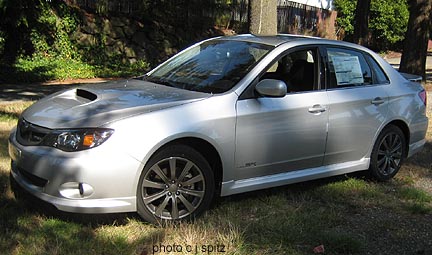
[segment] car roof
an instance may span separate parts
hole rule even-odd
[[[333,40],[316,37],[300,35],[286,34],[280,34],[268,36],[262,35],[244,34],[240,34],[242,35],[226,36],[216,38],[219,40],[225,40],[242,41],[254,43],[258,43],[268,45],[275,47],[288,42],[302,42],[306,44],[323,44],[334,45],[345,46],[358,49],[369,52],[370,50],[366,48],[359,45],[343,41],[337,40]]]
[[[273,35],[269,36],[261,35],[246,34],[242,34],[240,35],[228,36],[220,37],[217,39],[227,40],[244,41],[248,42],[264,44],[268,45],[275,46],[275,47],[279,45],[290,41],[299,40],[309,39],[310,40],[323,40],[322,38],[307,36],[300,35],[284,34]]]

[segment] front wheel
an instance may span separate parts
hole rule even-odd
[[[400,129],[395,126],[391,125],[383,129],[383,130],[378,137],[373,149],[371,156],[371,162],[369,170],[373,178],[379,181],[385,181],[389,180],[396,175],[400,168],[403,162],[404,158],[406,154],[406,140],[404,135]]]
[[[175,220],[191,218],[201,213],[209,207],[212,200],[215,188],[213,173],[211,167],[203,156],[198,152],[192,148],[184,145],[174,145],[157,152],[149,161],[146,165],[140,177],[137,193],[137,210],[139,215],[144,219],[150,222],[157,222],[161,220]]]

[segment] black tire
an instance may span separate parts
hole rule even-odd
[[[173,221],[194,218],[210,207],[215,191],[214,174],[208,162],[201,154],[191,147],[183,145],[174,145],[163,149],[155,153],[148,162],[141,174],[137,189],[137,213],[145,220],[154,223],[160,222],[163,220]]]
[[[375,180],[380,181],[388,181],[396,175],[400,168],[405,158],[406,154],[406,140],[405,136],[402,131],[398,127],[393,125],[389,125],[382,130],[375,143],[371,156],[371,161],[369,169],[371,175]]]

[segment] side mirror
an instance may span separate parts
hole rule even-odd
[[[261,95],[267,97],[284,97],[287,93],[287,87],[284,81],[272,79],[264,79],[257,84],[255,90]]]

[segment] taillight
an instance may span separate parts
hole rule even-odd
[[[419,94],[418,94],[420,98],[426,107],[427,103],[427,94],[425,90],[421,90],[423,91],[419,92]]]

